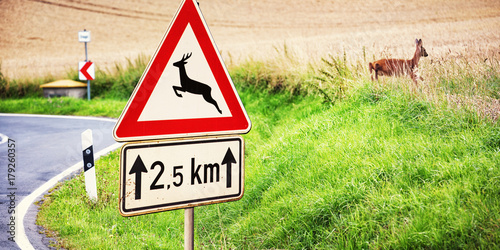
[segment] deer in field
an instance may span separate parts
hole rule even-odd
[[[404,75],[409,75],[417,86],[417,79],[422,79],[417,76],[416,71],[417,70],[419,61],[421,57],[427,57],[428,55],[424,47],[421,39],[416,39],[416,50],[414,55],[412,59],[408,60],[402,59],[382,59],[374,62],[370,62],[369,65],[370,74],[375,70],[375,79],[378,80],[378,76],[386,75],[389,76],[394,76],[398,77]],[[373,82],[373,75],[371,78]]]
[[[211,91],[212,91],[211,87],[203,83],[190,79],[186,73],[185,64],[187,64],[186,60],[191,57],[192,53],[184,54],[181,60],[173,63],[174,66],[179,68],[180,82],[181,86],[173,86],[173,90],[178,97],[182,97],[182,95],[178,93],[178,91],[191,93],[194,94],[202,95],[205,100],[206,101],[211,104],[214,105],[219,113],[222,114],[222,112],[219,108],[217,103],[211,95]]]

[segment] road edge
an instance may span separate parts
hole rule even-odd
[[[17,245],[22,249],[34,249],[26,234],[24,227],[24,218],[30,206],[42,195],[47,191],[54,186],[61,180],[65,178],[75,172],[83,168],[83,161],[80,161],[48,181],[22,200],[18,206],[17,211],[19,215],[19,227],[17,232],[19,237],[16,241]],[[97,159],[121,147],[122,143],[116,143],[100,151],[95,155],[95,159]]]
[[[83,169],[83,160],[78,162],[59,174],[49,180],[23,199],[16,208],[16,211],[18,215],[17,222],[19,226],[16,231],[16,242],[19,248],[24,249],[34,249],[26,233],[24,223],[25,217],[30,207],[37,199],[60,181],[66,178],[73,173],[79,170]],[[113,118],[99,117],[72,116],[56,115],[27,114],[7,113],[0,113],[0,116],[18,116],[43,117],[73,119],[98,120],[107,121],[112,121],[116,122],[117,120]],[[103,149],[95,154],[94,158],[95,160],[121,147],[124,143],[115,142],[115,143]]]

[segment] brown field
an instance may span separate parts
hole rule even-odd
[[[431,0],[407,1],[381,0],[377,1],[355,0],[296,0],[282,1],[260,0],[199,0],[201,9],[219,49],[227,63],[235,63],[249,58],[264,60],[277,55],[276,48],[286,48],[294,52],[295,56],[306,62],[314,61],[328,54],[341,54],[361,58],[364,50],[369,59],[384,55],[412,57],[415,38],[422,38],[431,58],[465,52],[480,53],[500,53],[500,0]],[[8,78],[19,78],[51,75],[64,77],[68,69],[76,68],[78,62],[85,59],[83,44],[78,42],[77,33],[84,28],[92,32],[92,40],[89,44],[89,58],[101,69],[111,68],[115,63],[124,61],[128,58],[133,59],[140,54],[151,55],[155,50],[178,7],[180,0],[125,0],[119,1],[99,0],[0,0],[0,56],[1,70]]]

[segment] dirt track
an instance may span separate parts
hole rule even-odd
[[[329,53],[338,55],[345,52],[351,56],[359,56],[365,46],[367,56],[387,54],[395,56],[412,56],[414,38],[422,38],[430,56],[442,55],[446,52],[467,50],[500,52],[500,1],[496,0],[437,0],[401,1],[381,0],[377,1],[355,0],[296,0],[282,1],[260,0],[199,0],[200,6],[214,38],[226,61],[237,62],[251,57],[257,59],[268,58],[276,55],[275,48],[286,46],[304,60],[314,60]],[[77,67],[77,62],[84,59],[84,45],[78,42],[77,33],[85,28],[92,32],[92,40],[89,44],[89,57],[100,68],[108,68],[116,62],[122,62],[139,54],[151,55],[155,50],[178,7],[180,0],[125,0],[121,1],[99,0],[1,0],[0,5],[0,56],[2,73],[12,78],[43,76],[49,74],[64,76],[67,69]]]

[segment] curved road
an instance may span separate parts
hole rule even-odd
[[[49,242],[44,236],[39,234],[40,229],[35,225],[37,208],[32,202],[39,200],[40,196],[60,180],[65,178],[72,173],[83,168],[81,142],[81,133],[87,129],[93,130],[94,153],[96,157],[118,148],[120,144],[116,143],[111,135],[116,119],[82,117],[34,115],[0,114],[0,242],[0,249],[47,249]],[[15,172],[9,172],[9,161],[15,161]]]

